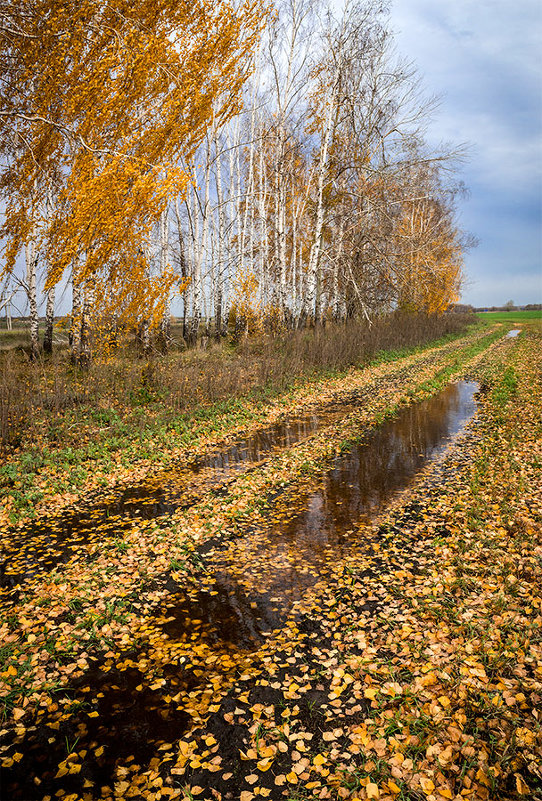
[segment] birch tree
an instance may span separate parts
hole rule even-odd
[[[32,225],[28,202],[17,203],[21,194],[30,197],[36,172],[47,173],[47,164],[56,164],[64,177],[47,242],[48,282],[56,283],[78,254],[84,254],[77,277],[84,284],[91,276],[103,302],[128,320],[134,309],[133,286],[142,291],[152,319],[156,316],[164,297],[149,278],[144,252],[169,198],[186,190],[188,178],[179,165],[193,154],[213,117],[223,122],[238,112],[238,99],[265,14],[261,3],[199,0],[188,5],[167,0],[139,0],[135,4],[117,0],[105,5],[94,0],[84,0],[71,8],[58,0],[38,0],[31,7],[19,0],[1,8],[0,59],[3,82],[0,98],[1,144],[11,159],[0,180],[8,206],[2,232],[7,238],[7,265],[13,267],[18,252],[26,245]],[[163,282],[163,294],[169,294],[175,275]],[[36,203],[43,203],[44,185],[40,185]]]

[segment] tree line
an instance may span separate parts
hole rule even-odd
[[[278,0],[273,4],[255,0],[194,0],[81,1],[37,0],[31,4],[20,0],[0,6],[0,102],[1,192],[6,206],[1,231],[4,243],[3,301],[22,289],[27,297],[33,356],[39,352],[38,311],[42,293],[46,304],[45,350],[51,349],[57,287],[69,281],[72,296],[71,329],[72,356],[77,360],[88,358],[90,341],[113,344],[126,330],[136,328],[145,351],[153,338],[167,348],[172,307],[182,317],[184,339],[190,344],[201,335],[281,330],[358,316],[368,318],[394,308],[438,314],[458,298],[464,249],[469,243],[456,222],[456,203],[463,190],[453,173],[461,154],[446,147],[431,151],[424,139],[436,102],[425,95],[415,68],[397,55],[389,25],[389,9],[379,0],[348,1],[339,15],[326,0]],[[24,256],[24,275],[17,267]]]

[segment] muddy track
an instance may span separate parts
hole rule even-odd
[[[353,375],[349,386],[336,389],[334,381],[319,398],[300,403],[274,421],[248,432],[233,432],[228,439],[219,440],[199,453],[186,453],[171,466],[131,486],[125,486],[105,495],[98,494],[81,501],[76,507],[50,517],[43,515],[36,520],[2,532],[2,547],[0,569],[0,586],[15,598],[11,590],[34,576],[45,573],[74,558],[84,557],[88,545],[110,537],[121,537],[136,524],[189,509],[210,494],[222,494],[243,474],[260,467],[286,450],[306,441],[353,414],[358,415],[373,405],[375,396],[383,402],[387,396],[391,402],[397,386],[410,387],[412,371],[431,371],[462,350],[465,344],[483,336],[464,339],[380,366],[374,371],[359,371]]]
[[[374,519],[423,469],[441,457],[474,413],[476,385],[454,383],[431,399],[411,404],[377,428],[362,428],[381,409],[445,367],[462,346],[454,344],[411,358],[340,394],[340,409],[321,406],[326,423],[291,442],[268,427],[207,456],[214,461],[191,471],[204,482],[188,505],[149,515],[146,524],[128,513],[115,518],[99,522],[101,540],[124,531],[115,560],[110,545],[80,543],[82,557],[56,569],[53,581],[34,582],[29,595],[13,608],[19,629],[10,624],[25,672],[32,678],[39,703],[27,702],[15,725],[4,731],[8,798],[39,799],[62,789],[68,794],[87,791],[88,799],[117,797],[127,778],[142,790],[130,797],[147,797],[156,779],[160,787],[184,781],[234,797],[243,783],[235,765],[240,748],[248,748],[246,721],[253,706],[276,709],[290,698],[283,691],[284,682],[300,685],[303,675],[288,668],[293,640],[312,643],[304,658],[305,672],[318,675],[318,649],[333,650],[333,636],[310,610],[318,610],[344,563],[357,563],[352,583],[373,579],[378,571],[404,569],[404,561],[382,563],[379,555],[384,542],[403,533],[425,513],[425,507],[405,504],[395,529],[374,527]],[[298,706],[307,733],[318,737],[341,722],[328,706],[333,686],[326,678],[301,697]],[[296,471],[312,448],[326,454],[318,473],[303,482]],[[361,612],[376,620],[389,598],[367,591]],[[197,530],[182,561],[172,539],[188,527]],[[235,503],[251,486],[254,513],[235,514]],[[408,565],[412,574],[426,570],[423,554],[414,549]],[[334,440],[353,437],[343,452],[325,448],[329,430]],[[349,721],[364,721],[367,703],[348,711]],[[31,619],[33,592],[39,592],[39,608]],[[32,650],[38,657],[27,668],[24,654]],[[239,467],[223,476],[226,459]],[[439,475],[458,467],[448,460]],[[345,586],[333,603],[344,600],[349,591]],[[260,786],[282,795],[263,779]],[[246,446],[247,459],[233,457]],[[264,678],[272,667],[273,681]],[[447,537],[444,527],[436,535]]]

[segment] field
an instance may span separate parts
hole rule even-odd
[[[542,798],[542,649],[541,331],[536,317],[490,318],[465,330],[407,333],[393,344],[390,332],[357,332],[355,360],[351,337],[298,341],[295,349],[263,343],[174,355],[142,383],[146,365],[134,361],[121,380],[112,364],[88,376],[42,369],[32,376],[6,355],[3,486],[1,667],[3,799],[105,799],[358,799],[409,800]],[[190,380],[179,395],[172,378],[181,364]],[[32,406],[17,391],[17,382],[32,386]],[[517,338],[506,337],[511,321],[523,330]]]
[[[489,323],[497,322],[502,323],[516,323],[520,324],[529,321],[536,321],[540,322],[542,319],[542,310],[518,310],[516,311],[486,312],[481,312],[476,315],[481,319]]]

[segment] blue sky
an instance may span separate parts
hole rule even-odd
[[[470,189],[471,198],[461,203],[461,225],[479,239],[479,246],[466,255],[467,280],[463,292],[463,300],[474,305],[500,305],[511,299],[517,303],[542,302],[542,4],[536,0],[424,0],[394,0],[391,15],[391,27],[395,32],[398,51],[417,64],[429,92],[441,96],[440,107],[427,136],[431,142],[470,142],[470,159],[462,169],[461,177]]]

